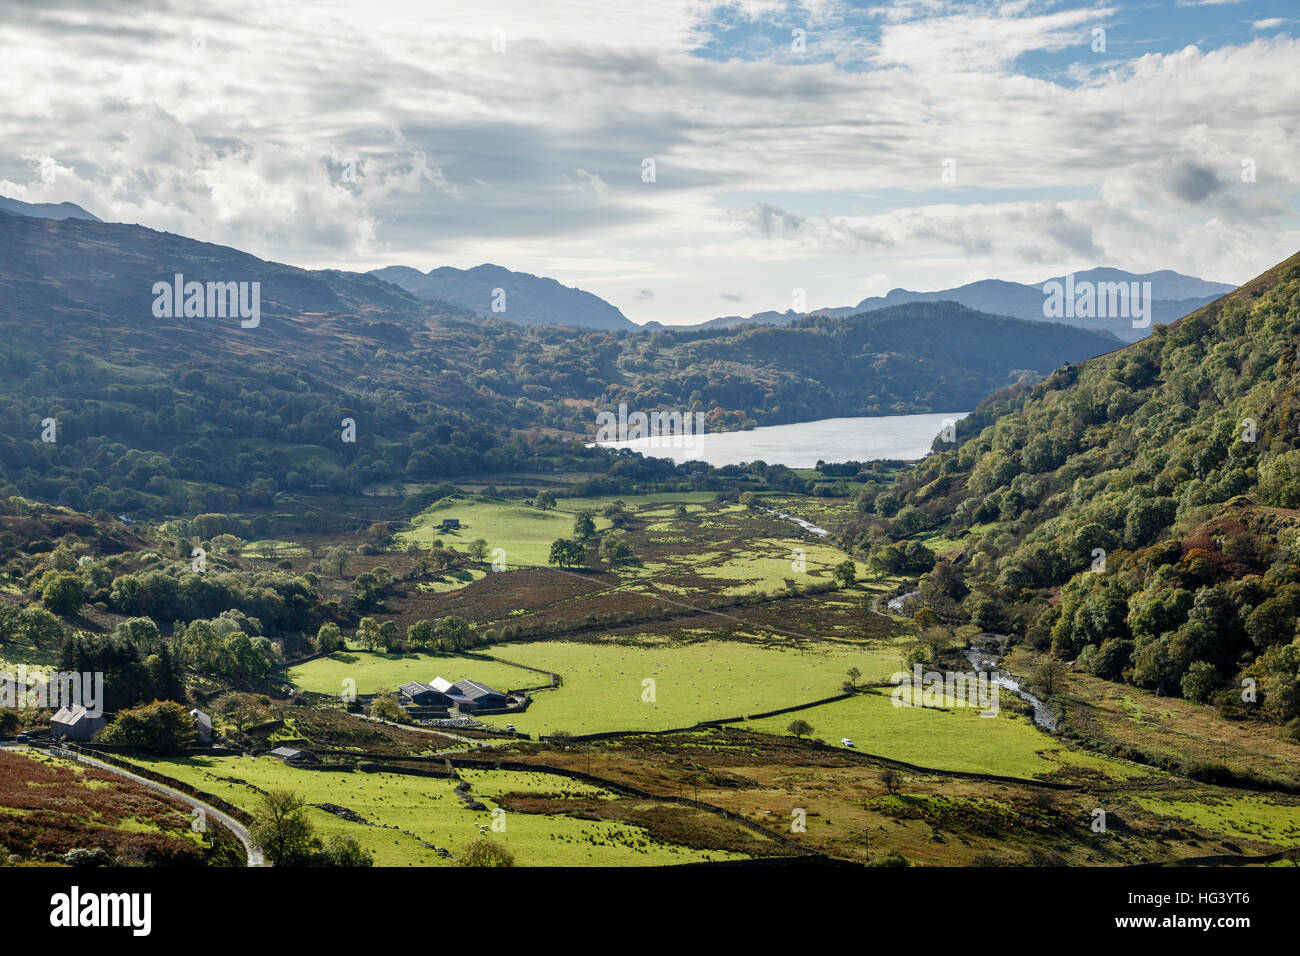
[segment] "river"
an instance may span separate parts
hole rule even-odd
[[[710,433],[684,438],[641,438],[628,441],[601,442],[605,447],[628,448],[651,457],[669,458],[678,463],[695,460],[717,467],[760,460],[793,468],[813,468],[818,460],[833,462],[891,459],[914,460],[925,456],[947,420],[957,421],[966,416],[968,411],[925,414],[825,419],[801,423],[760,427],[745,431]]]

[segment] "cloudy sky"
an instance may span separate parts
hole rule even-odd
[[[106,220],[137,222],[303,266],[349,268],[494,264],[550,276],[605,297],[636,321],[688,322],[791,306],[793,289],[804,289],[808,308],[847,305],[898,286],[928,291],[987,277],[1032,281],[1101,264],[1141,271],[1169,268],[1220,281],[1241,282],[1299,249],[1300,135],[1300,17],[1294,0],[1171,0],[1115,3],[786,0],[333,0],[201,3],[6,0],[0,12],[0,194],[29,201],[74,201]]]

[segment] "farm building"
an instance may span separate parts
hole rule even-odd
[[[493,709],[506,707],[511,699],[505,694],[473,680],[461,680],[452,685],[456,691],[472,705],[472,709]]]
[[[269,755],[280,759],[287,764],[296,764],[312,761],[314,758],[312,754],[306,751],[285,747],[279,747],[269,752]]]
[[[413,681],[402,685],[399,689],[399,693],[404,699],[417,706],[440,707],[447,707],[452,703],[448,694],[429,685]]]
[[[51,720],[50,732],[53,737],[79,741],[89,741],[96,732],[105,726],[106,718],[102,715],[90,715],[84,706],[62,707]]]
[[[460,526],[459,519],[451,518],[442,520],[439,526],[439,530],[445,531],[448,530],[459,530]]]
[[[476,681],[466,679],[453,683],[439,676],[434,678],[427,686],[446,697],[448,705],[454,706],[462,713],[468,713],[479,710],[491,710],[507,708],[515,704],[515,700],[508,695]]]
[[[213,737],[213,728],[211,717],[207,714],[197,709],[192,709],[189,714],[194,721],[198,742],[202,744],[211,744]]]

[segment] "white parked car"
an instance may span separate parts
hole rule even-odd
[[[843,746],[852,748],[854,745],[853,741],[849,738],[846,737],[841,739],[841,743]]]

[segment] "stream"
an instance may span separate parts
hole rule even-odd
[[[1032,694],[1022,689],[1018,681],[996,668],[1002,656],[1000,645],[995,649],[985,647],[973,646],[967,650],[967,657],[975,671],[987,671],[994,684],[1015,694],[1032,706],[1034,725],[1053,733],[1058,725],[1054,710]],[[993,635],[980,635],[981,638],[999,639]]]
[[[817,526],[803,519],[771,509],[764,508],[763,510],[779,518],[791,521],[795,523],[805,530],[823,537],[829,535],[828,531]]]

